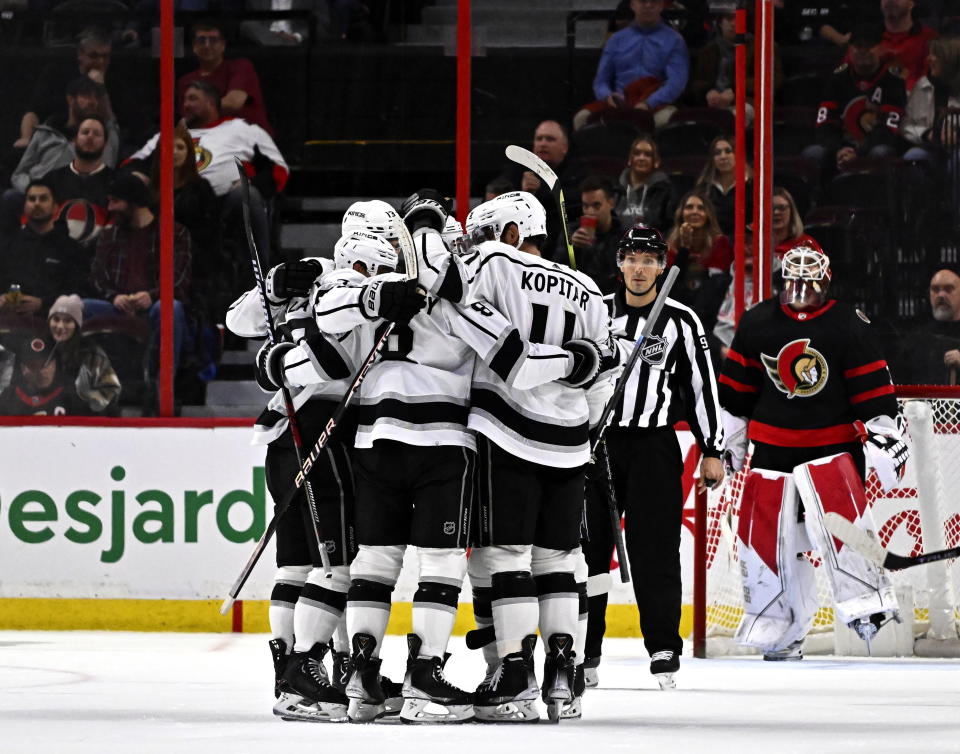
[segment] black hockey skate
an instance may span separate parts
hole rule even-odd
[[[573,697],[570,702],[564,703],[559,719],[580,719],[582,716],[582,698],[585,692],[585,671],[584,664],[575,666],[573,692]]]
[[[466,722],[473,719],[474,715],[471,695],[449,683],[442,674],[446,658],[433,657],[422,658],[418,655],[423,642],[417,634],[408,634],[408,663],[402,691],[404,700],[400,715],[402,722],[414,724],[433,723],[449,724]]]
[[[282,689],[282,677],[287,665],[289,656],[287,652],[287,645],[285,641],[281,639],[273,639],[269,641],[269,646],[273,662],[275,675],[274,690],[274,695],[277,700],[273,708],[274,715],[281,715],[281,711],[288,705],[288,700],[289,694]]]
[[[348,699],[343,693],[335,689],[329,682],[323,660],[328,648],[323,644],[317,643],[307,652],[294,652],[289,658],[279,685],[288,695],[287,703],[278,711],[275,707],[275,714],[286,720],[303,720],[313,722],[344,722],[347,718]]]
[[[353,669],[345,691],[346,695],[349,699],[348,716],[351,722],[371,722],[385,715],[385,697],[380,681],[381,658],[372,656],[377,644],[376,639],[368,634],[358,633],[353,636],[351,662]]]
[[[783,649],[764,652],[763,657],[763,661],[799,661],[803,659],[803,654],[802,650],[803,640],[801,639],[790,644]]]
[[[476,720],[484,722],[499,722],[532,723],[538,722],[540,718],[536,703],[539,693],[533,666],[533,652],[536,642],[536,635],[529,635],[522,641],[522,651],[510,654],[503,658],[491,682],[478,687],[474,696],[474,708]]]
[[[332,662],[331,685],[336,689],[344,693],[352,671],[352,666],[349,652],[338,652],[334,650],[332,653]]]
[[[547,652],[544,664],[542,698],[547,707],[549,720],[555,723],[559,723],[564,705],[572,702],[574,695],[575,655],[573,637],[568,634],[552,634],[547,641]]]
[[[656,677],[660,686],[661,690],[670,690],[676,688],[676,683],[673,675],[680,669],[680,661],[679,654],[671,650],[664,650],[651,653],[650,673]]]

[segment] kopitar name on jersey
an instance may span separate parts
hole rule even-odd
[[[570,278],[554,274],[531,270],[521,272],[521,290],[533,290],[538,292],[555,293],[577,303],[581,309],[586,310],[589,298],[588,292],[579,286]]]

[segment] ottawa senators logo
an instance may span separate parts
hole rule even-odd
[[[797,339],[785,345],[775,358],[761,353],[761,359],[773,384],[789,398],[798,397],[810,397],[820,392],[826,384],[829,373],[827,362],[820,352],[810,347],[810,339]]]
[[[869,102],[866,96],[859,96],[850,101],[843,111],[842,116],[845,131],[858,142],[863,141],[866,137],[877,125],[878,113],[874,106]]]
[[[211,164],[212,160],[212,154],[208,149],[201,147],[199,138],[193,138],[195,152],[198,172],[201,172]]]

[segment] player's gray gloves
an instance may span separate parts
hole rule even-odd
[[[600,366],[603,355],[601,349],[597,343],[588,339],[575,339],[563,344],[563,349],[569,352],[572,358],[572,366],[567,376],[559,380],[573,387],[586,388],[590,387],[600,371]]]
[[[418,288],[416,279],[390,280],[388,275],[372,279],[364,285],[360,298],[361,311],[369,318],[381,318],[403,324],[407,323],[426,305],[426,298]]]
[[[451,210],[451,202],[439,192],[433,189],[425,188],[414,193],[403,202],[400,209],[400,213],[411,234],[420,228],[427,227],[442,233]]]
[[[257,355],[256,362],[256,382],[261,389],[267,392],[274,392],[282,388],[283,382],[283,358],[287,352],[294,348],[295,344],[288,342],[272,343],[268,342],[262,346]]]
[[[268,273],[265,280],[265,286],[268,300],[273,304],[281,304],[293,297],[307,295],[313,283],[322,273],[322,267],[319,261],[310,259],[283,263],[272,268]]]

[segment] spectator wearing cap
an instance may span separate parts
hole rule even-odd
[[[154,335],[154,343],[159,345],[160,311],[160,231],[158,219],[151,209],[151,195],[144,181],[131,173],[119,172],[108,190],[108,210],[113,224],[106,227],[98,238],[91,276],[97,298],[84,299],[84,314],[86,318],[105,315],[148,316]],[[186,319],[183,302],[188,301],[190,284],[191,240],[188,231],[178,223],[174,223],[173,233],[174,297],[174,357],[177,364],[185,331]]]
[[[850,168],[857,157],[886,158],[897,156],[901,146],[901,127],[906,101],[906,92],[903,81],[885,68],[880,58],[881,29],[876,25],[860,24],[852,30],[848,56],[850,61],[841,65],[828,79],[818,110],[815,132],[816,143],[805,148],[802,153],[805,158],[819,164],[827,175]]]
[[[672,103],[680,97],[686,88],[689,74],[689,57],[686,45],[681,35],[661,19],[665,0],[630,0],[630,7],[634,15],[633,24],[611,35],[604,47],[593,84],[595,100],[576,113],[573,120],[574,129],[583,128],[592,114],[619,109],[642,109],[652,111],[655,123],[659,127],[667,123],[675,108]]]
[[[42,315],[60,294],[76,290],[89,273],[87,258],[81,246],[69,237],[64,225],[55,221],[57,210],[57,198],[52,187],[42,180],[34,180],[27,186],[25,203],[22,208],[27,224],[15,234],[0,256],[0,314]]]
[[[67,376],[75,375],[74,387],[79,398],[86,403],[92,413],[107,415],[117,415],[119,411],[118,401],[121,390],[120,381],[106,353],[92,340],[82,335],[81,330],[83,322],[83,301],[77,294],[60,296],[53,304],[48,312],[48,324],[50,336],[57,346],[57,356],[60,367]]]
[[[898,383],[911,384],[960,385],[960,267],[952,263],[939,266],[931,277],[929,285],[929,301],[931,309],[931,319],[918,327],[912,329],[903,342],[899,359],[893,370],[893,376]]]
[[[198,68],[180,77],[176,87],[176,102],[182,105],[187,88],[196,81],[203,81],[212,85],[220,95],[222,114],[226,117],[239,117],[272,133],[265,107],[258,75],[251,62],[244,58],[225,59],[226,41],[222,26],[214,21],[203,21],[194,25],[192,31],[192,50],[199,64]],[[188,117],[185,109],[182,114]]]
[[[92,413],[87,404],[78,395],[72,380],[60,366],[56,353],[58,344],[48,335],[24,338],[17,346],[11,384],[0,393],[0,415],[24,416],[29,415],[88,415]]]

